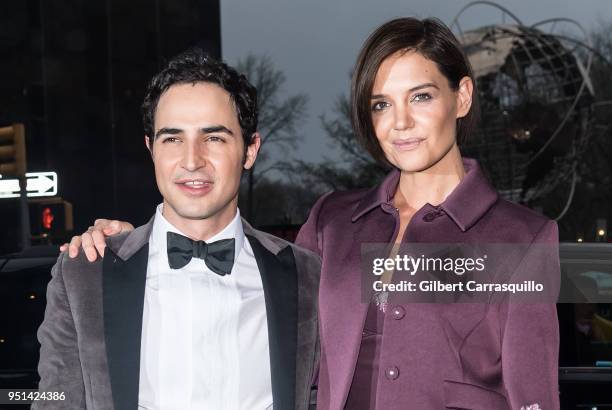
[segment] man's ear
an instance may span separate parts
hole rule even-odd
[[[261,144],[261,140],[259,132],[255,132],[251,137],[250,144],[246,148],[245,160],[243,165],[244,169],[248,170],[252,167],[255,161],[259,151]]]
[[[461,118],[466,116],[469,113],[472,102],[472,95],[474,86],[473,81],[470,77],[466,76],[460,80],[459,86],[457,92],[457,118]]]
[[[152,144],[149,137],[146,135],[144,136],[145,144],[151,155],[152,157],[153,153]]]

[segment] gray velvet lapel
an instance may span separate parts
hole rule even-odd
[[[146,244],[148,243],[153,226],[154,216],[144,225],[140,226],[127,234],[119,235],[115,237],[109,237],[107,242],[108,246],[113,252],[113,253],[124,261],[128,259]]]
[[[140,354],[144,296],[148,255],[148,242],[153,222],[152,218],[147,224],[140,227],[128,234],[119,236],[110,240],[103,261],[103,302],[105,342],[112,393],[115,409],[135,409],[138,405],[138,398],[140,363]]]
[[[242,219],[243,229],[246,236],[250,236],[254,238],[268,251],[275,255],[276,255],[283,249],[290,245],[286,244],[282,245],[278,243],[271,240],[269,235],[262,232],[253,228],[246,220]]]

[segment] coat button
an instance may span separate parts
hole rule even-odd
[[[423,216],[423,220],[426,222],[432,222],[436,217],[437,216],[435,212],[429,212]]]
[[[388,213],[393,213],[397,212],[397,209],[395,207],[388,203],[383,203],[381,206],[384,211]]]
[[[444,210],[443,209],[439,207],[435,207],[434,210],[427,213],[423,216],[423,220],[426,222],[431,222],[437,218],[445,214]]]
[[[405,309],[401,306],[395,306],[391,311],[392,316],[395,320],[399,320],[403,318],[404,317],[406,313]]]
[[[385,371],[385,377],[389,380],[394,380],[398,378],[399,376],[399,369],[395,366],[394,366],[387,368]]]

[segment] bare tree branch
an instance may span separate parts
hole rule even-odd
[[[333,109],[334,117],[329,118],[324,115],[319,116],[322,127],[328,138],[330,146],[339,150],[342,161],[327,159],[318,164],[310,163],[300,160],[285,162],[279,166],[283,173],[296,183],[300,183],[322,193],[331,190],[343,190],[361,188],[375,185],[388,171],[382,166],[376,163],[360,145],[353,132],[350,116],[350,103],[346,95],[341,95],[336,99]]]
[[[274,169],[275,165],[259,168],[266,163],[268,146],[275,146],[285,150],[289,148],[296,148],[299,140],[296,131],[305,117],[307,110],[308,97],[304,94],[297,94],[282,98],[283,87],[286,79],[283,73],[275,68],[271,58],[267,55],[259,56],[250,54],[236,64],[238,71],[244,74],[257,89],[258,93],[259,124],[258,128],[261,138],[260,154],[257,163],[257,167],[253,166],[248,175],[248,192],[247,199],[248,207],[247,218],[253,220],[254,188],[259,178]]]

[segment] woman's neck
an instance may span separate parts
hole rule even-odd
[[[465,172],[460,152],[456,144],[454,145],[445,156],[428,169],[418,172],[401,172],[400,178],[394,201],[396,207],[401,209],[407,207],[411,208],[416,211],[427,203],[434,205],[440,205],[459,183],[463,179]]]

